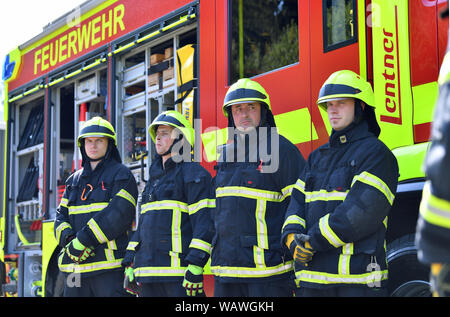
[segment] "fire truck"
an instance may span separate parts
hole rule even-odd
[[[414,240],[419,204],[425,177],[421,167],[428,146],[434,105],[438,94],[438,75],[447,44],[448,20],[440,19],[440,12],[447,4],[442,0],[251,0],[181,0],[159,1],[137,0],[89,0],[46,26],[40,34],[12,50],[5,58],[2,75],[5,82],[5,141],[2,148],[4,159],[0,221],[0,249],[2,293],[8,296],[58,296],[62,283],[56,260],[59,250],[53,232],[53,223],[67,177],[80,167],[80,154],[75,141],[82,122],[98,115],[110,121],[116,129],[119,149],[124,162],[134,174],[140,191],[144,188],[155,149],[147,135],[148,124],[162,111],[173,109],[181,112],[193,123],[200,142],[201,162],[213,176],[218,147],[226,142],[226,120],[220,109],[228,87],[239,78],[250,77],[262,84],[270,95],[273,112],[279,132],[295,144],[305,158],[317,147],[327,142],[331,131],[326,114],[315,104],[319,90],[327,77],[336,70],[349,69],[370,81],[374,88],[377,118],[381,127],[380,139],[396,154],[400,169],[397,194],[389,216],[386,242],[389,270],[389,289],[391,296],[429,296],[428,268],[418,262]],[[207,296],[212,294],[213,279],[207,268],[205,275]]]

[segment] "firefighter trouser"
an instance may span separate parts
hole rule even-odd
[[[182,285],[182,281],[178,282],[154,283],[141,283],[141,289],[139,297],[188,297],[185,289]]]
[[[358,286],[342,286],[338,287],[333,287],[325,289],[318,289],[302,287],[295,290],[295,296],[298,297],[387,297],[388,293],[387,289],[383,288],[357,287]]]
[[[98,275],[87,277],[83,277],[82,274],[76,275],[76,273],[66,275],[64,290],[64,297],[129,297],[130,295],[124,290],[123,285],[124,275],[123,270],[113,270],[111,271],[107,271]]]
[[[214,297],[293,297],[293,290],[292,283],[288,280],[283,280],[268,282],[239,283],[222,283],[217,279],[215,279],[214,290]]]

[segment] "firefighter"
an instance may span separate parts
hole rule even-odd
[[[58,262],[60,271],[65,274],[67,279],[64,290],[64,296],[76,297],[81,296],[98,296],[105,297],[126,295],[122,286],[123,269],[121,264],[128,242],[128,232],[134,219],[137,195],[137,187],[134,177],[126,166],[121,163],[121,159],[116,146],[116,135],[113,126],[106,120],[99,117],[94,117],[84,123],[76,140],[82,156],[82,168],[74,173],[67,179],[64,193],[57,211],[55,222],[55,235],[58,243],[62,248]]]
[[[199,163],[191,161],[191,151],[194,144],[194,131],[189,122],[183,115],[176,111],[167,111],[160,114],[149,126],[149,132],[156,148],[156,155],[150,167],[150,176],[142,194],[141,211],[138,227],[129,244],[123,264],[126,268],[126,280],[139,282],[139,297],[158,297],[205,296],[203,288],[203,268],[210,256],[212,235],[210,228],[210,211],[214,206],[214,199],[211,199],[211,175]]]
[[[387,226],[387,217],[395,196],[398,176],[398,167],[396,159],[392,153],[378,138],[380,129],[375,117],[373,92],[370,84],[352,71],[342,70],[332,74],[321,87],[317,104],[327,112],[332,131],[328,142],[311,153],[293,192],[283,228],[282,241],[295,260],[296,281],[299,287],[295,293],[300,296],[386,296],[387,268],[385,249],[385,237]]]
[[[263,87],[255,81],[244,78],[231,85],[226,94],[223,106],[223,113],[228,120],[228,144],[223,147],[216,167],[217,173],[214,182],[216,201],[216,207],[213,217],[215,233],[211,258],[211,270],[215,277],[214,295],[218,297],[240,297],[293,296],[293,260],[283,259],[280,241],[281,228],[292,189],[304,165],[305,161],[297,148],[289,141],[277,133],[269,96]]]
[[[418,257],[421,262],[431,266],[431,285],[433,296],[450,296],[450,180],[448,171],[450,167],[450,66],[450,43],[439,75],[440,94],[437,102],[432,129],[431,144],[425,160],[425,171],[427,178],[422,197],[416,234],[416,243],[418,250]],[[441,14],[448,19],[448,8]]]

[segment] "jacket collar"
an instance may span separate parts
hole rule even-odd
[[[87,177],[95,173],[100,173],[101,170],[103,170],[105,165],[107,164],[108,160],[104,159],[102,159],[97,165],[95,169],[93,171],[91,168],[90,162],[86,161],[85,162],[84,166],[83,164],[83,168],[82,175],[80,176]]]
[[[171,157],[167,159],[163,168],[162,158],[160,155],[156,154],[154,158],[155,166],[157,170],[161,171],[161,173],[165,170],[169,170],[175,167],[177,163],[175,162],[174,161]]]
[[[359,124],[352,123],[344,129],[339,131],[332,130],[332,132],[329,138],[329,144],[328,142],[329,147],[336,147],[350,143],[354,142],[357,140],[369,137],[370,136],[374,136],[374,134],[369,131],[367,122],[363,119]]]

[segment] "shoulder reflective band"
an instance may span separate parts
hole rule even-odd
[[[385,182],[376,176],[366,171],[365,171],[360,174],[354,176],[351,186],[357,181],[361,182],[376,188],[377,189],[385,196],[388,201],[390,205],[392,205],[394,200],[395,196],[391,191]]]
[[[256,90],[250,89],[241,88],[233,91],[227,94],[224,101],[225,104],[234,100],[246,99],[248,100],[253,98],[256,99],[267,99],[266,95]]]
[[[339,84],[328,84],[324,86],[320,90],[319,94],[319,98],[325,97],[326,96],[346,94],[353,95],[357,94],[361,91],[360,90],[350,86]]]

